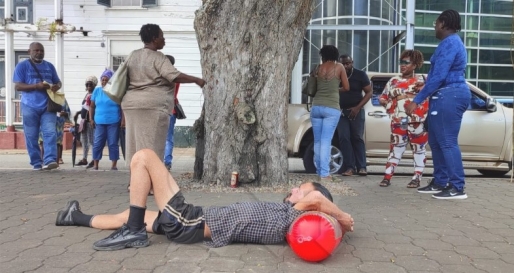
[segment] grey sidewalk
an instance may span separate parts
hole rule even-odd
[[[2,165],[0,169],[0,272],[250,272],[492,272],[514,272],[514,186],[508,178],[486,179],[472,174],[467,180],[467,192],[470,198],[462,201],[442,201],[432,199],[429,194],[423,195],[405,187],[408,177],[397,177],[389,188],[378,188],[380,167],[375,176],[346,178],[344,182],[356,192],[358,196],[335,196],[335,202],[356,219],[355,232],[346,234],[344,240],[330,258],[320,263],[307,263],[299,260],[287,245],[232,245],[212,250],[202,244],[182,245],[169,242],[164,236],[150,235],[150,247],[109,252],[97,252],[92,249],[92,242],[110,235],[111,231],[102,231],[80,227],[58,227],[54,225],[56,213],[68,200],[77,199],[86,213],[114,213],[128,208],[126,185],[130,176],[127,171],[86,171],[82,168],[72,168],[67,161],[61,170],[45,172],[29,171],[25,162],[22,169],[9,165],[27,155],[0,153]],[[212,193],[205,191],[189,191],[185,193],[188,202],[199,205],[220,205],[247,200],[280,201],[284,194],[270,193]],[[175,158],[174,169],[184,172],[190,171],[194,159],[189,149]],[[291,171],[299,171],[301,161],[291,159]],[[149,197],[149,209],[155,209],[153,197]]]

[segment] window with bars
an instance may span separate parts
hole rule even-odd
[[[118,69],[125,60],[127,56],[123,56],[117,55],[119,56],[112,56],[112,70],[115,71]]]
[[[102,5],[108,7],[150,7],[157,6],[158,4],[158,0],[97,0],[97,4]]]

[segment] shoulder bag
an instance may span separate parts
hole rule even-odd
[[[174,108],[176,117],[178,119],[185,119],[186,117],[185,113],[182,107],[179,103],[176,103]]]
[[[46,89],[48,98],[47,103],[47,111],[55,113],[60,112],[63,110],[64,98],[64,93],[60,93],[54,92],[50,89]],[[32,66],[38,75],[41,81],[45,83],[45,81],[37,68],[30,58],[29,61]]]
[[[308,78],[306,79],[302,85],[302,94],[312,97],[314,97],[317,91],[317,72],[318,74],[319,65],[315,67],[315,68],[310,74]]]
[[[127,90],[129,85],[128,68],[127,64],[132,54],[131,52],[127,58],[120,66],[103,89],[104,93],[112,100],[118,104],[121,105],[122,100]]]

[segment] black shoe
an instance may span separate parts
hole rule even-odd
[[[93,244],[93,249],[103,251],[120,250],[126,248],[139,248],[148,246],[149,242],[145,226],[140,230],[136,232],[131,232],[125,223],[122,227],[114,232],[108,237],[98,241]]]
[[[83,159],[76,164],[78,166],[83,166],[88,164],[88,163],[86,159]]]
[[[67,203],[65,208],[62,210],[58,212],[55,225],[58,226],[73,226],[77,225],[73,222],[72,212],[76,211],[80,211],[79,202],[75,200],[72,200]]]
[[[94,167],[94,162],[92,161],[87,165],[86,169],[89,169]]]
[[[467,194],[463,191],[459,191],[453,187],[450,188],[452,189],[446,189],[439,193],[433,194],[432,197],[438,199],[449,199],[447,200],[454,199],[467,199]]]
[[[420,193],[439,193],[446,189],[448,186],[443,187],[435,184],[435,179],[431,179],[430,181],[429,179],[429,183],[427,186],[419,188],[418,189],[417,191]]]

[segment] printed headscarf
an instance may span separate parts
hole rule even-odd
[[[101,75],[100,80],[103,77],[107,77],[109,79],[113,76],[114,72],[113,71],[109,69],[105,69],[103,73]]]
[[[92,82],[95,88],[97,86],[98,82],[98,80],[96,76],[90,76],[86,78],[86,83],[88,82]]]

